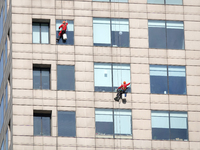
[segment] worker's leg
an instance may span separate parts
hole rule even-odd
[[[58,40],[59,41],[62,35],[62,30],[61,30],[58,35],[57,41]]]

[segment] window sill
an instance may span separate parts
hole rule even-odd
[[[121,135],[115,135],[115,138],[118,139],[132,139],[132,135],[127,136]],[[96,135],[96,138],[110,138],[108,139],[112,138],[113,140],[113,135]]]

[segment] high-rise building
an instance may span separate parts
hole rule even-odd
[[[200,150],[200,10],[200,0],[65,0],[0,0],[0,146],[1,150],[117,150]],[[114,101],[116,90],[124,81],[131,84],[127,90],[126,103]],[[59,28],[63,21],[67,22],[67,41],[62,38],[63,31]],[[57,40],[59,33],[61,38]]]

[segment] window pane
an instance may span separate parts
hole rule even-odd
[[[33,88],[36,89],[40,89],[41,80],[40,79],[40,69],[38,68],[34,68],[33,73]]]
[[[151,20],[148,21],[148,26],[149,42],[149,48],[155,48],[166,49],[166,36],[165,25],[165,21]]]
[[[162,94],[167,94],[168,92],[167,77],[167,66],[161,65],[150,65],[150,81],[151,93]]]
[[[65,41],[62,40],[62,38],[58,41],[60,42],[57,42],[57,44],[66,45],[74,45],[74,21],[70,20],[67,20],[68,23],[66,32],[67,36],[67,40]],[[63,21],[67,21],[65,20],[56,20],[56,38],[60,37],[58,35],[60,31],[59,27],[62,23]]]
[[[39,116],[34,116],[34,135],[41,135],[42,131],[41,133],[41,117]]]
[[[110,33],[111,35],[110,28],[110,19],[102,18],[93,18],[93,38],[94,46],[111,46],[111,37]]]
[[[49,43],[49,25],[47,24],[41,24],[41,43]]]
[[[111,19],[112,29],[111,35],[112,39],[112,46],[115,47],[129,47],[129,23],[128,19]]]
[[[111,109],[95,109],[95,115],[96,131],[96,135],[113,135],[114,130],[113,123],[113,110]]]
[[[171,140],[173,139],[177,140],[181,139],[182,140],[188,140],[188,136],[187,121],[187,112],[170,112],[170,128],[171,136]]]
[[[148,0],[148,3],[157,4],[164,4],[164,0]]]
[[[42,135],[46,136],[50,136],[51,134],[51,121],[50,117],[46,116],[43,116],[42,119]]]
[[[184,27],[183,22],[173,21],[167,21],[167,48],[170,49],[184,49],[185,45],[184,47]]]
[[[33,23],[32,28],[32,30],[33,34],[32,32],[33,36],[32,34],[33,42],[34,43],[40,43],[40,24],[38,23]]]
[[[44,69],[43,67],[42,72],[42,89],[50,89],[50,70],[48,69]]]
[[[166,4],[171,4],[178,5],[182,5],[182,0],[166,0]]]
[[[111,64],[107,63],[95,63],[94,66],[94,71],[95,91],[104,91],[111,92],[112,90],[112,79]]]
[[[76,135],[76,119],[75,112],[63,111],[58,111],[58,136],[59,136],[75,137]]]
[[[168,68],[169,84],[169,94],[186,94],[186,79],[185,70],[185,66],[169,66]]]
[[[114,110],[114,122],[115,134],[120,135],[132,135],[132,121],[131,110]]]
[[[113,64],[113,90],[114,92],[116,88],[117,89],[123,82],[124,81],[126,81],[128,84],[130,81],[130,64]],[[127,92],[131,92],[131,86],[128,86]]]
[[[57,89],[60,90],[75,90],[75,73],[74,66],[61,65],[57,65]]]
[[[152,139],[163,140],[168,140],[170,139],[169,128],[169,113],[166,111],[151,111],[151,115],[152,127]]]

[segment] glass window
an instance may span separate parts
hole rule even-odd
[[[155,4],[165,4],[178,5],[182,5],[182,0],[148,0],[148,3]]]
[[[0,108],[0,115],[1,113],[0,118],[0,132],[3,126],[4,118],[4,96],[2,96]]]
[[[7,45],[7,40],[6,38],[5,47],[5,67],[7,63],[7,52],[8,54],[7,48],[8,50]]]
[[[186,94],[186,79],[185,70],[185,66],[174,66],[156,65],[150,65],[150,81],[151,93],[160,94],[177,94],[182,95]]]
[[[128,84],[130,81],[130,64],[120,64],[102,63],[94,63],[94,78],[95,82],[94,83],[95,87],[95,91],[105,92],[110,92],[115,91],[115,89],[119,87],[122,83],[124,81],[126,81]],[[131,87],[129,86],[127,90],[127,92],[131,92]]]
[[[94,46],[103,46],[122,47],[129,47],[129,23],[128,19],[118,19],[100,18],[93,18],[93,42]]]
[[[5,10],[5,22],[7,18],[7,0],[5,0],[5,8],[4,6]]]
[[[165,21],[153,20],[149,20],[148,23],[149,44],[149,48],[153,48],[168,49],[183,49],[185,48],[184,43],[184,26],[182,21]]]
[[[37,135],[40,136],[51,136],[51,113],[34,113],[34,135],[37,136]]]
[[[76,135],[76,116],[75,112],[69,111],[58,111],[58,136],[69,137],[75,137]]]
[[[117,109],[119,110],[107,109],[95,109],[95,114],[96,132],[96,136],[103,137],[112,137],[117,138],[119,134],[119,136],[132,136],[132,125],[131,110]]]
[[[4,150],[4,140],[2,141],[1,150]]]
[[[57,44],[66,45],[74,45],[74,21],[72,20],[67,20],[68,23],[66,32],[67,36],[67,40],[63,40],[61,36],[61,38],[58,42],[57,40]],[[56,38],[59,38],[59,35],[58,35],[61,30],[60,31],[59,27],[62,23],[62,22],[66,20],[56,20]]]
[[[74,66],[66,65],[57,65],[57,90],[75,90],[75,70]]]
[[[112,28],[111,29],[111,34],[112,40],[111,42],[113,47],[129,47],[129,24],[128,19],[111,19]],[[104,34],[103,38],[105,36]]]
[[[49,68],[33,67],[33,89],[50,89],[50,68]]]
[[[152,127],[152,139],[157,140],[177,140],[186,141],[188,140],[188,136],[187,117],[187,112],[163,111],[151,111]]]
[[[37,43],[48,44],[49,42],[49,23],[39,23],[33,22],[32,27],[32,37],[33,43]]]
[[[0,86],[1,88],[1,84],[3,80],[3,73],[4,69],[3,60],[3,53],[2,51],[0,62]]]

